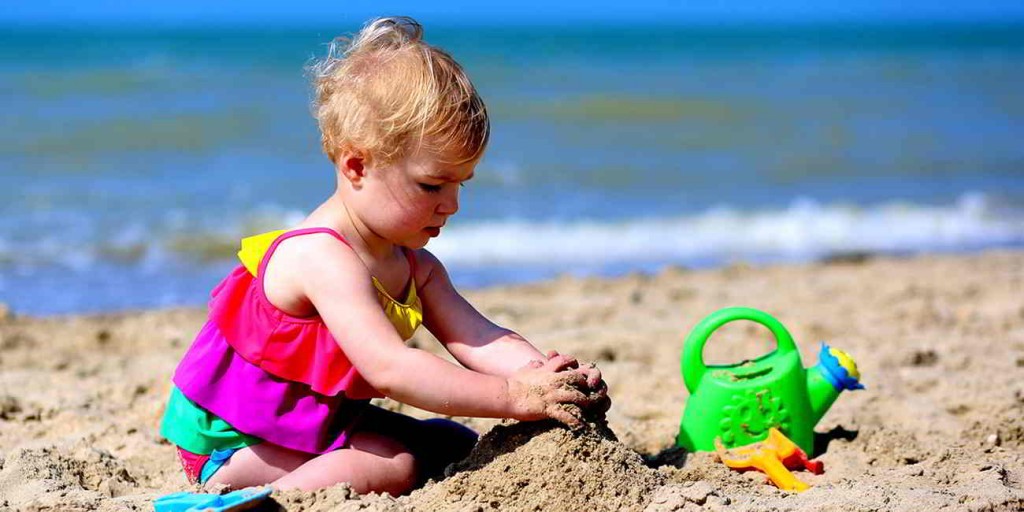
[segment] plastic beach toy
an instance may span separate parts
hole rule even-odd
[[[727,451],[720,441],[716,439],[716,450],[721,461],[729,467],[740,471],[755,470],[763,472],[774,485],[783,490],[801,492],[809,488],[809,485],[796,478],[788,469],[802,468],[820,475],[824,470],[822,462],[809,460],[805,452],[798,447],[775,428],[770,428],[768,436],[765,441]]]
[[[154,503],[154,512],[237,512],[251,509],[261,504],[273,492],[270,486],[245,488],[222,495],[181,492],[165,495],[158,498]]]
[[[682,376],[690,395],[686,405],[676,443],[688,451],[713,451],[716,438],[727,448],[747,445],[766,439],[771,428],[777,428],[806,453],[813,453],[813,429],[843,390],[862,389],[859,372],[853,359],[845,353],[822,343],[818,365],[804,369],[798,350],[790,334],[780,322],[766,313],[752,308],[735,307],[720,310],[710,315],[695,326],[685,341],[681,361]],[[730,365],[708,366],[703,362],[703,349],[712,332],[726,324],[738,320],[750,320],[767,327],[775,337],[777,346],[774,351],[755,359]]]

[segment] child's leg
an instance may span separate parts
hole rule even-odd
[[[401,443],[385,436],[370,432],[357,432],[352,437],[348,447],[317,456],[291,450],[269,443],[261,443],[235,452],[227,462],[209,478],[205,485],[224,484],[236,489],[245,487],[270,484],[277,489],[299,488],[307,491],[330,486],[340,482],[349,482],[358,493],[377,492],[387,492],[398,495],[408,490],[415,484],[416,476],[414,458]]]
[[[311,459],[315,455],[291,450],[274,444],[264,442],[237,451],[214,473],[204,485],[209,486],[217,484],[224,484],[236,489],[252,486],[264,485],[274,481],[290,473]]]
[[[439,478],[443,476],[443,470],[450,464],[466,458],[476,443],[478,436],[475,431],[453,421],[442,419],[419,420],[399,413],[392,412],[372,406],[364,415],[361,430],[373,431],[395,439],[404,444],[415,457],[419,484],[431,478]]]
[[[353,434],[348,447],[318,456],[291,450],[268,443],[257,444],[238,451],[208,480],[207,484],[225,484],[234,488],[270,484],[279,489],[298,488],[310,490],[348,481],[357,492],[387,492],[398,496],[430,478],[437,478],[448,464],[465,458],[475,444],[478,435],[471,430],[450,420],[436,419],[423,421],[376,407],[369,407],[364,413],[358,430]]]
[[[416,465],[412,454],[399,442],[389,437],[372,432],[359,431],[352,436],[349,447],[317,456],[271,484],[274,488],[281,489],[299,488],[305,490],[312,490],[326,487],[342,482],[348,482],[357,493],[387,492],[397,497],[412,489],[416,482]]]
[[[307,462],[292,472],[271,483],[276,488],[289,488],[314,489],[348,481],[358,493],[385,492],[398,496],[429,479],[441,476],[446,466],[466,457],[476,443],[477,434],[468,428],[452,421],[443,419],[419,420],[376,407],[370,407],[363,413],[359,428],[353,436],[348,448],[321,455]]]

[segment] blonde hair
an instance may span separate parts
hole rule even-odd
[[[424,42],[422,26],[408,16],[372,19],[353,37],[340,37],[331,42],[326,58],[313,63],[309,68],[315,90],[313,113],[320,127],[323,150],[333,162],[345,151],[362,150],[375,162],[387,164],[415,149],[427,149],[453,165],[480,159],[489,139],[489,121],[485,106],[464,70],[449,54]]]

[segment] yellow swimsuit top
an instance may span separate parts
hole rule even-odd
[[[406,254],[410,262],[411,270],[408,294],[404,301],[399,301],[390,296],[384,287],[376,277],[371,276],[373,284],[376,288],[378,299],[387,317],[403,340],[409,340],[417,328],[421,325],[423,317],[422,304],[417,294],[415,279],[415,260],[411,253],[407,250]],[[279,236],[287,232],[287,230],[277,230],[244,238],[241,242],[241,248],[237,253],[239,259],[245,267],[253,276],[257,276],[260,263],[264,255]],[[348,243],[339,234],[339,239]]]

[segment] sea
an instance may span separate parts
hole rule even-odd
[[[653,23],[621,25],[426,26],[426,40],[452,53],[466,68],[489,108],[493,133],[488,151],[461,197],[461,211],[428,247],[444,262],[460,289],[526,282],[562,275],[601,276],[656,272],[667,266],[692,268],[801,262],[877,254],[959,253],[1024,246],[1024,24],[915,24],[675,25]],[[293,225],[333,192],[334,171],[320,149],[306,69],[334,37],[358,30],[359,24],[303,27],[0,27],[0,301],[17,314],[46,315],[204,305],[211,288],[237,263],[234,254],[240,237]]]

